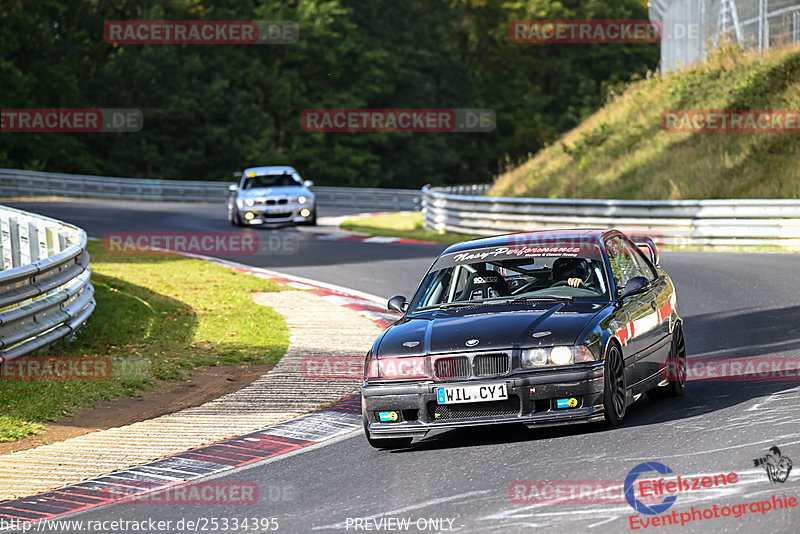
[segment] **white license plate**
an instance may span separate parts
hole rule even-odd
[[[507,383],[485,383],[473,385],[449,387],[437,387],[437,400],[439,405],[446,404],[493,401],[496,400],[503,400],[508,398]]]

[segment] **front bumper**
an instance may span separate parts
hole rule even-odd
[[[381,438],[402,437],[422,437],[432,430],[467,427],[503,423],[523,423],[529,426],[547,426],[603,420],[603,361],[578,369],[545,369],[495,378],[486,378],[458,381],[427,381],[396,383],[367,383],[362,386],[362,408],[370,435]],[[436,388],[505,382],[508,387],[508,401],[499,401],[438,405]],[[380,422],[376,412],[392,411],[399,415],[396,422]],[[576,407],[557,408],[556,399],[577,399]]]
[[[315,205],[308,203],[304,204],[292,204],[268,206],[258,205],[251,207],[237,208],[239,219],[244,225],[254,225],[252,226],[275,224],[300,223],[308,221],[313,218],[315,211]],[[300,214],[303,209],[308,209],[309,213],[306,217]],[[252,212],[253,218],[248,220],[245,215]]]

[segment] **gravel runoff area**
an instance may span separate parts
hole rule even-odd
[[[310,378],[300,371],[304,358],[341,357],[361,360],[381,330],[380,326],[357,311],[308,291],[296,290],[273,293],[261,293],[254,296],[255,302],[272,308],[285,317],[290,333],[290,346],[276,367],[245,388],[199,406],[134,424],[88,434],[60,442],[2,456],[0,463],[0,502],[32,495],[174,454],[203,445],[286,421],[357,392],[361,378],[331,380]]]

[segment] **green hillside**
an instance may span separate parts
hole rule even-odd
[[[800,198],[800,133],[674,133],[661,130],[661,113],[667,110],[715,109],[730,110],[800,110],[800,47],[777,49],[761,55],[746,54],[734,46],[726,46],[712,55],[705,63],[679,73],[662,76],[654,75],[630,85],[623,94],[614,97],[602,109],[550,146],[538,152],[525,164],[499,176],[490,194],[497,196],[642,199],[766,198]]]

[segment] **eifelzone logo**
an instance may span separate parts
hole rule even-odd
[[[788,477],[793,465],[791,460],[787,457],[782,455],[780,449],[776,446],[772,446],[766,456],[759,458],[753,460],[755,466],[764,468],[767,474],[769,480],[773,483],[784,483]]]
[[[623,490],[624,496],[631,507],[638,512],[650,515],[656,515],[665,511],[671,507],[677,499],[677,495],[672,495],[664,498],[660,503],[654,504],[647,504],[636,498],[634,491],[635,484],[640,474],[655,471],[661,474],[668,474],[674,472],[667,466],[658,462],[646,462],[637,465],[630,471],[625,480]]]

